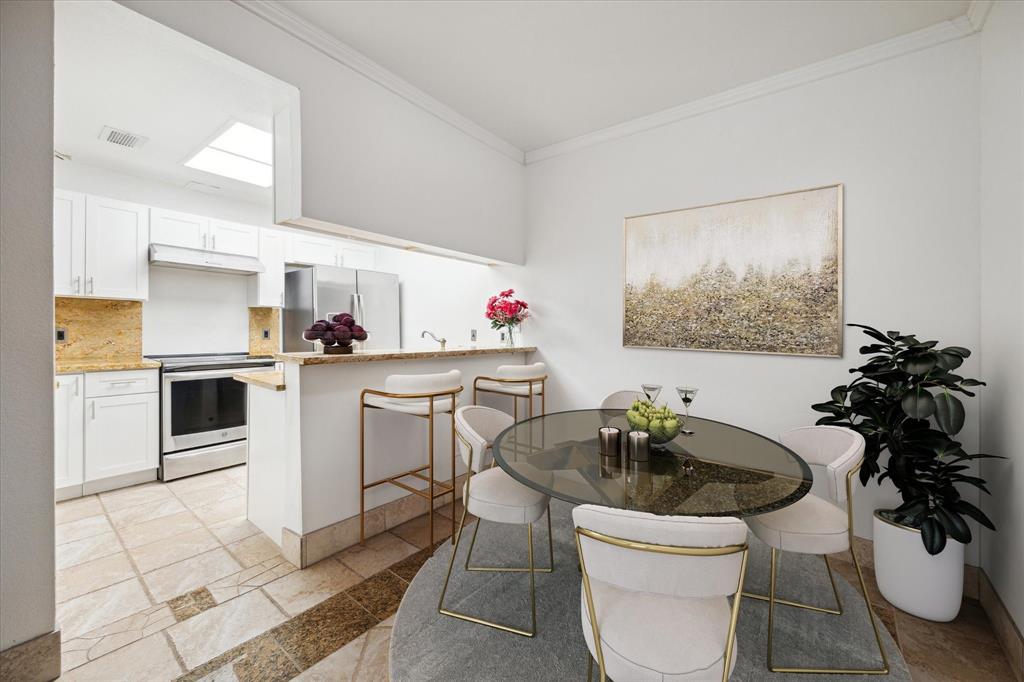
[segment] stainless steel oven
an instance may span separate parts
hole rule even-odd
[[[246,421],[247,393],[245,385],[233,379],[232,373],[263,368],[273,370],[274,361],[266,358],[250,358],[244,354],[219,355],[157,356],[163,365],[161,387],[161,456],[160,479],[166,480],[242,463],[246,460]]]

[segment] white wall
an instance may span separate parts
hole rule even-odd
[[[860,332],[847,330],[843,359],[635,349],[621,347],[623,217],[841,182],[845,184],[845,319],[891,329],[900,329],[977,350],[979,345],[978,190],[978,40],[970,37],[528,166],[528,275],[535,308],[544,316],[535,338],[551,370],[549,409],[594,405],[608,392],[649,382],[664,384],[671,403],[679,406],[672,387],[684,383],[701,387],[693,413],[733,422],[773,437],[784,430],[814,422],[810,404],[827,399],[830,387],[850,381],[847,369],[859,363]],[[856,533],[869,538],[871,509],[895,501],[895,490],[872,485],[857,492]],[[968,405],[968,427],[962,435],[967,449],[978,448],[977,402]],[[968,376],[979,371],[974,357],[963,368]]]
[[[1024,259],[1024,4],[1004,1],[994,5],[981,36],[981,103],[980,108],[981,154],[981,323],[982,372],[989,383],[982,395],[981,451],[1006,456],[1006,460],[983,461],[982,474],[989,482],[992,495],[982,497],[983,508],[998,528],[997,533],[983,532],[981,564],[1019,627],[1024,627],[1024,582],[1021,578],[1024,559],[1024,449],[1024,398],[1020,389],[1024,383]]]
[[[520,264],[524,254],[524,167],[231,2],[223,0],[204,2],[200,13],[193,4],[166,0],[121,0],[124,5],[292,85],[301,90],[302,202],[305,217]]]
[[[0,3],[0,167],[3,182],[0,186],[0,365],[0,593],[0,651],[52,631],[55,625],[54,548],[53,362],[52,207],[53,45],[53,5],[47,2],[7,1]]]
[[[161,267],[150,267],[150,299],[143,304],[143,353],[147,355],[197,353],[248,352],[249,330],[247,276]]]

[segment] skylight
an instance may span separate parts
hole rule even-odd
[[[263,187],[270,187],[273,181],[272,164],[272,149],[273,139],[271,134],[240,122],[234,124],[191,158],[184,163],[188,167]]]

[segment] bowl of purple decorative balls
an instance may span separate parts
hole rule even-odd
[[[368,338],[368,334],[361,326],[356,324],[353,316],[348,313],[341,313],[333,316],[330,320],[318,320],[309,328],[304,331],[303,338],[308,341],[319,341],[323,346],[323,352],[327,354],[352,354],[352,342],[357,341],[364,341]]]

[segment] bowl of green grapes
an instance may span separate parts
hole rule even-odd
[[[636,400],[626,412],[626,419],[632,430],[648,432],[652,445],[662,445],[674,439],[680,432],[681,427],[678,416],[666,405],[658,406],[647,400]]]

